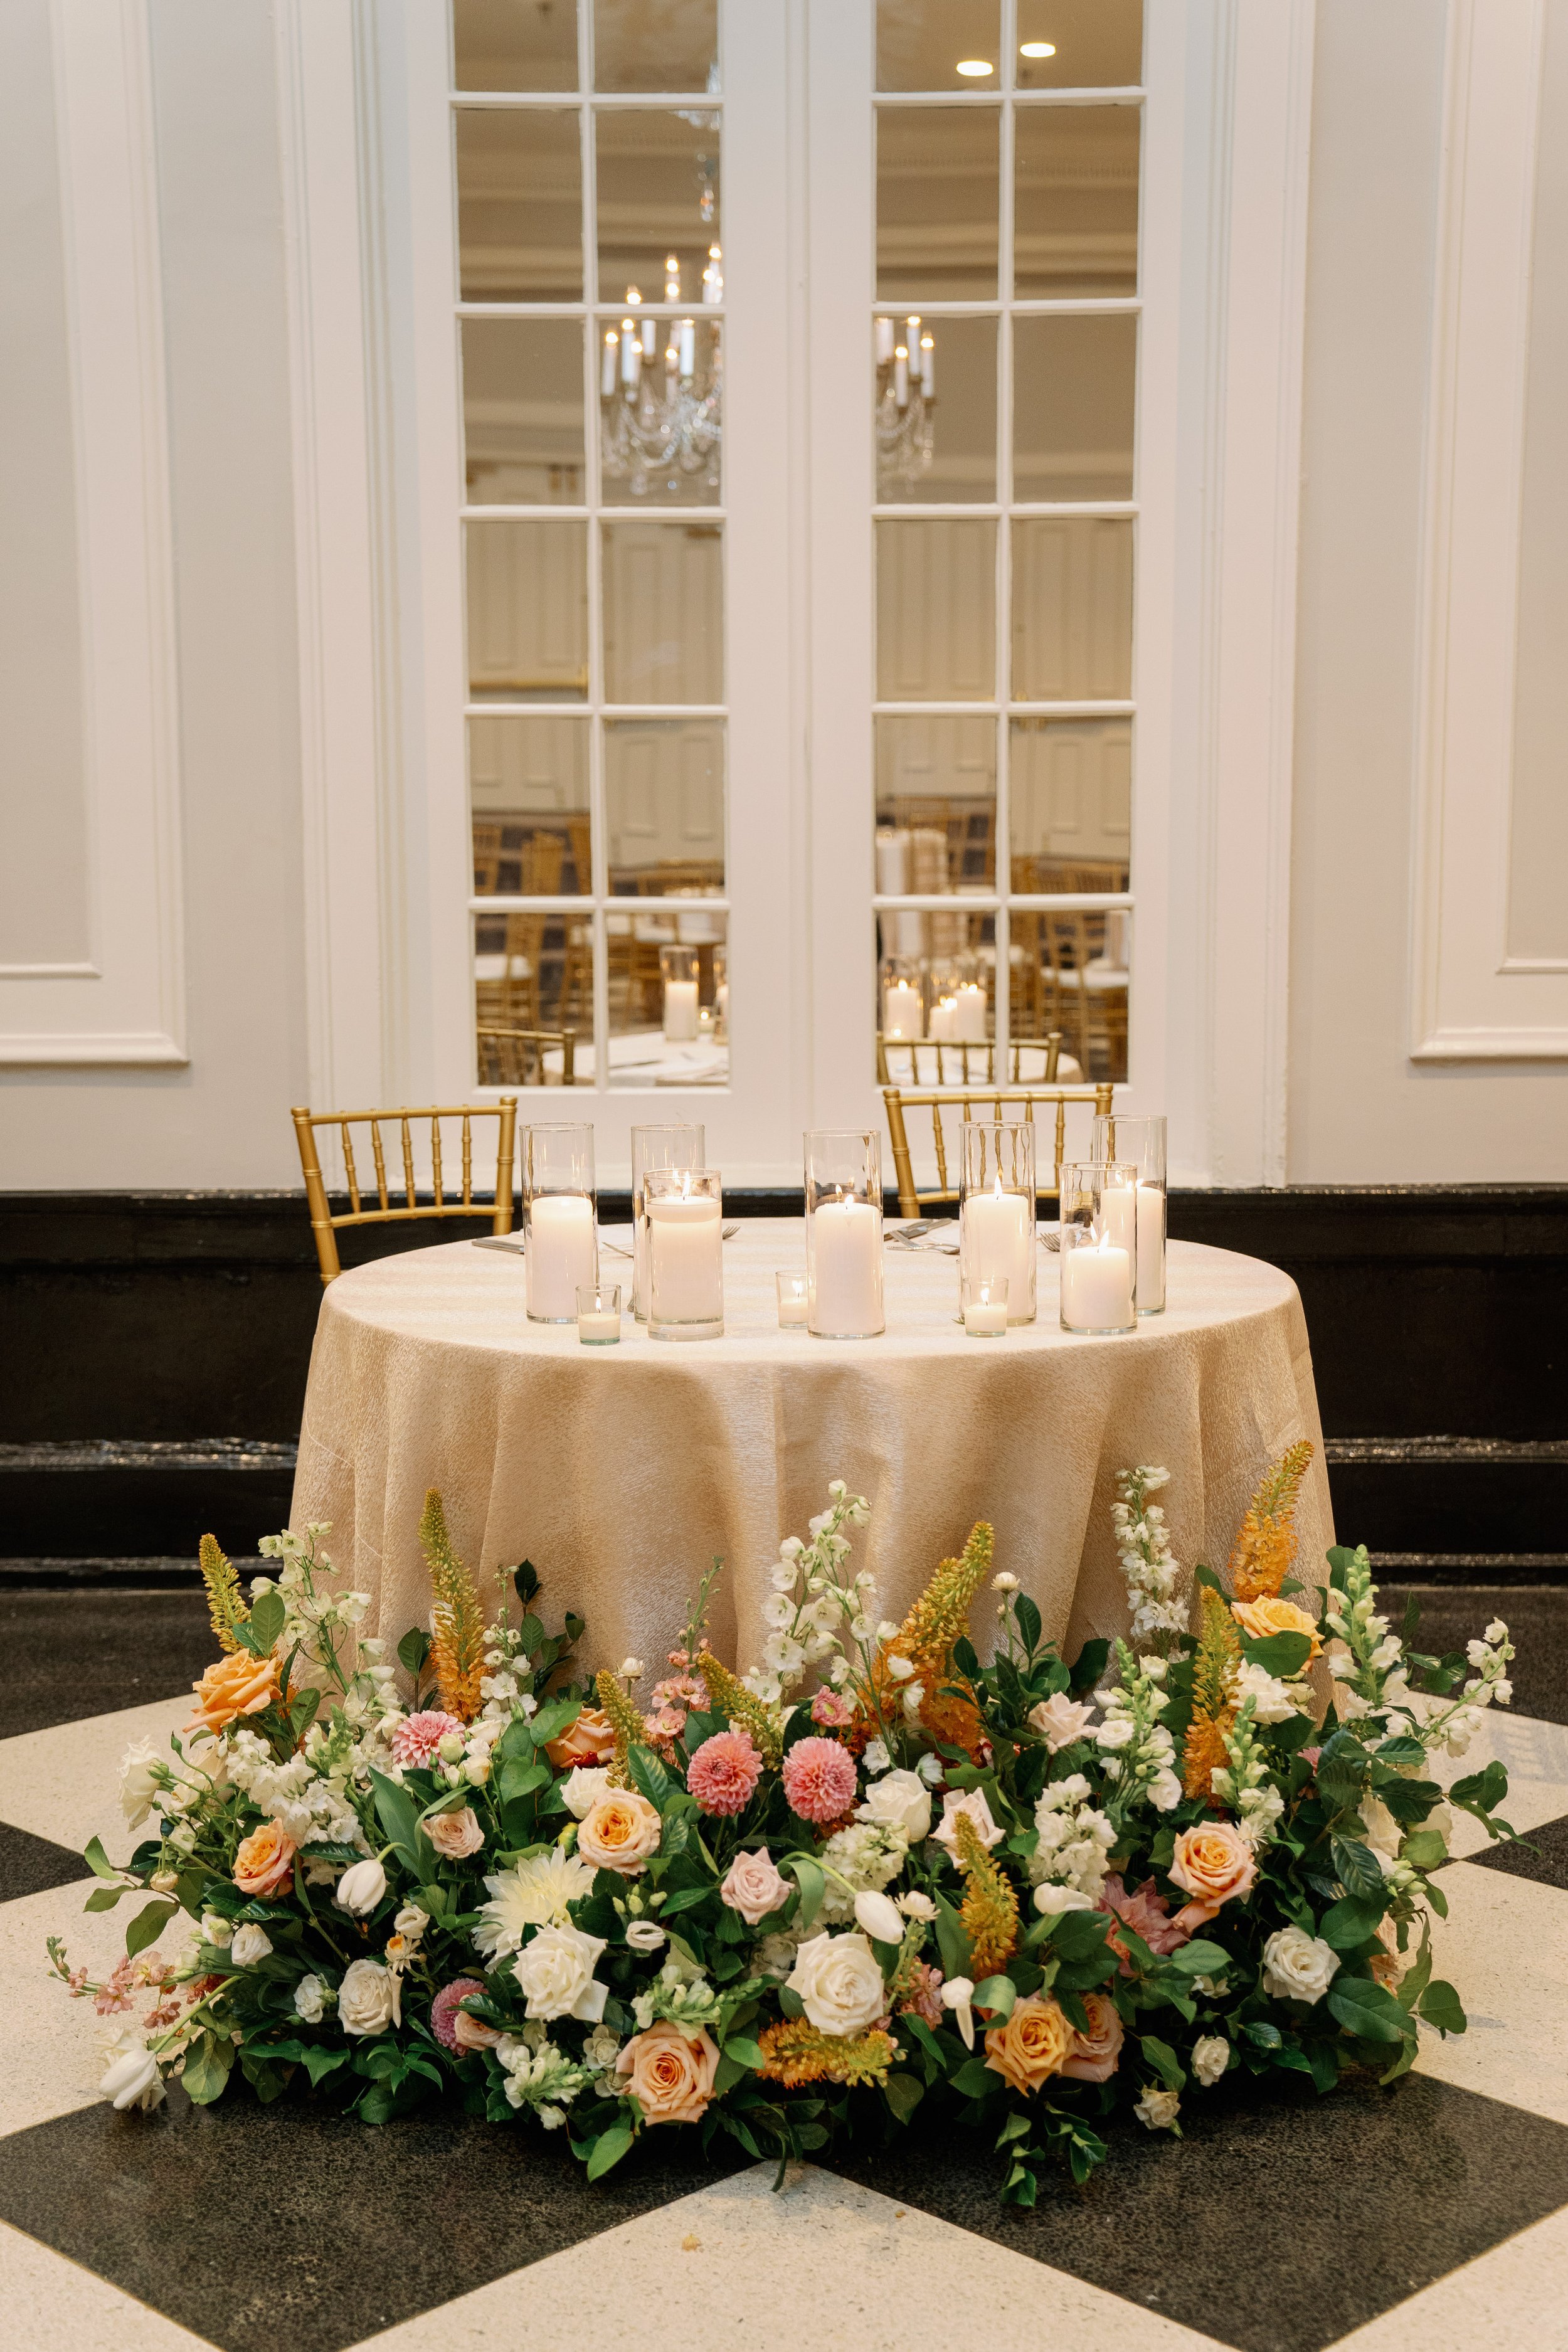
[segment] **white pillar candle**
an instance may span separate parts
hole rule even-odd
[[[1142,1311],[1163,1308],[1164,1301],[1165,1197],[1163,1186],[1142,1182],[1138,1188],[1136,1228],[1137,1237],[1136,1303]]]
[[[1008,1281],[1008,1318],[1019,1324],[1034,1319],[1036,1240],[1033,1202],[1022,1193],[996,1189],[989,1193],[970,1193],[961,1207],[961,1263],[965,1281],[969,1284],[1005,1278]]]
[[[693,378],[695,347],[693,320],[687,319],[680,321],[679,332],[679,372],[683,381],[689,382]]]
[[[1138,1241],[1139,1206],[1135,1183],[1106,1185],[1100,1195],[1102,1216],[1106,1232],[1114,1245],[1126,1251],[1131,1258],[1135,1255]]]
[[[955,1036],[956,1006],[954,999],[950,996],[942,996],[931,1009],[929,1025],[929,1036],[932,1041],[952,1042]]]
[[[619,338],[612,329],[605,333],[602,363],[600,390],[602,397],[609,398],[615,391],[617,372]]]
[[[695,980],[671,980],[665,983],[663,1003],[663,1034],[666,1041],[671,1043],[693,1042],[698,1035],[699,984]]]
[[[527,1313],[532,1319],[575,1321],[577,1288],[592,1286],[598,1280],[592,1202],[581,1194],[538,1194],[529,1204],[525,1265]]]
[[[884,998],[884,1033],[890,1036],[918,1040],[922,1035],[921,1000],[920,989],[905,980],[889,982]]]
[[[1079,1329],[1107,1330],[1125,1328],[1132,1321],[1131,1258],[1127,1249],[1117,1247],[1108,1238],[1094,1245],[1064,1248],[1061,1254],[1061,1297],[1064,1320]]]
[[[648,1198],[649,1322],[660,1324],[718,1324],[723,1319],[721,1204],[709,1197]]]
[[[921,346],[922,390],[927,402],[934,400],[934,339],[929,335],[921,337]]]
[[[954,1024],[951,1034],[956,1042],[984,1043],[987,1035],[987,1001],[984,988],[975,983],[965,983],[959,988],[955,1000]]]
[[[879,1216],[872,1203],[848,1199],[822,1202],[812,1214],[812,1270],[811,1329],[820,1334],[868,1335],[883,1328]]]
[[[963,1321],[966,1333],[971,1336],[994,1336],[1004,1334],[1007,1327],[1007,1307],[1000,1303],[969,1301],[963,1307]]]
[[[909,367],[907,349],[900,344],[895,352],[893,384],[896,404],[901,410],[907,407],[909,397]]]
[[[876,362],[880,367],[889,364],[893,356],[895,330],[893,320],[885,316],[878,316],[875,322],[875,344]]]

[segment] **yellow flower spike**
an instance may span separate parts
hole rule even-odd
[[[223,1652],[233,1653],[240,1647],[235,1630],[249,1622],[237,1574],[211,1533],[202,1536],[199,1548],[199,1569],[206,1589],[211,1626]]]
[[[966,1886],[960,1910],[960,1920],[970,1940],[972,1975],[977,1982],[1002,1970],[1017,1948],[1019,1919],[1017,1898],[1010,1884],[996,1867],[972,1819],[962,1812],[954,1815],[954,1833],[960,1868],[965,1875]]]
[[[782,1761],[782,1734],[769,1709],[710,1652],[702,1649],[695,1661],[696,1671],[701,1675],[713,1710],[723,1715],[727,1720],[749,1733],[768,1768],[776,1769]]]
[[[1200,1587],[1201,1615],[1198,1649],[1194,1662],[1193,1710],[1184,1749],[1184,1787],[1186,1797],[1212,1797],[1212,1773],[1228,1762],[1224,1736],[1236,1721],[1235,1690],[1241,1659],[1241,1638],[1226,1600],[1210,1585]]]
[[[763,2056],[763,2075],[792,2088],[824,2081],[848,2085],[869,2084],[882,2086],[897,2051],[890,2035],[879,2029],[850,2036],[827,2036],[804,2018],[782,2020],[764,2029],[756,2038]]]
[[[418,1531],[431,1581],[433,1597],[431,1656],[444,1708],[466,1725],[476,1718],[482,1704],[479,1686],[484,1672],[484,1616],[472,1579],[452,1547],[438,1490],[428,1489]]]
[[[609,1769],[609,1784],[620,1788],[630,1788],[629,1754],[630,1746],[647,1744],[646,1719],[630,1700],[618,1677],[605,1670],[601,1670],[595,1678],[595,1691],[601,1711],[616,1731],[615,1760]]]
[[[1295,1508],[1302,1480],[1313,1456],[1312,1444],[1300,1440],[1267,1471],[1253,1496],[1230,1558],[1229,1573],[1234,1598],[1244,1602],[1278,1595],[1292,1563],[1296,1549]]]
[[[972,1757],[977,1754],[984,1733],[977,1709],[953,1666],[952,1655],[955,1643],[967,1633],[969,1607],[990,1574],[994,1541],[994,1528],[984,1521],[973,1527],[961,1557],[942,1560],[895,1636],[882,1645],[875,1668],[876,1696],[885,1716],[898,1705],[900,1683],[917,1680],[923,1690],[919,1719],[934,1739],[964,1748]],[[894,1677],[887,1663],[890,1657],[907,1661],[914,1670],[912,1677]],[[961,1695],[951,1695],[955,1684]]]

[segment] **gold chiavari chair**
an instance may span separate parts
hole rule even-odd
[[[491,1214],[492,1233],[502,1235],[511,1229],[513,1214],[513,1171],[517,1100],[510,1094],[491,1107],[436,1107],[319,1115],[299,1106],[291,1110],[323,1286],[338,1276],[341,1267],[335,1235],[341,1226]],[[351,1207],[333,1214],[315,1141],[315,1130],[323,1127],[339,1130]],[[493,1205],[475,1198],[472,1186],[474,1127],[493,1118],[499,1124]],[[443,1118],[461,1120],[461,1195],[449,1198],[445,1184],[440,1123]],[[421,1201],[417,1192],[412,1122],[430,1122],[432,1198]],[[366,1207],[353,1150],[353,1129],[369,1127],[376,1205]],[[394,1204],[396,1173],[389,1180],[382,1128],[396,1123],[400,1150],[403,1205]]]
[[[1097,1114],[1109,1113],[1112,1105],[1113,1086],[1103,1082],[1090,1087],[1057,1088],[1000,1087],[958,1091],[910,1090],[889,1086],[882,1089],[891,1140],[900,1215],[914,1219],[926,1208],[959,1201],[957,1135],[951,1154],[943,1122],[944,1113],[955,1128],[964,1120],[983,1114],[994,1119],[1027,1118],[1037,1128],[1037,1107],[1054,1108],[1054,1126],[1044,1150],[1037,1134],[1037,1195],[1055,1199],[1058,1188],[1057,1170],[1067,1157],[1067,1114],[1069,1105],[1082,1104]],[[915,1108],[931,1110],[937,1182],[934,1187],[920,1188],[915,1178],[905,1115]]]
[[[479,1082],[481,1086],[574,1085],[576,1030],[549,1031],[480,1025],[477,1030]],[[561,1068],[553,1076],[547,1071],[545,1056],[552,1052],[561,1055]]]
[[[906,1038],[877,1033],[878,1083],[884,1087],[893,1085],[888,1050],[910,1055],[912,1086],[939,1087],[995,1082],[995,1049],[994,1043]],[[1021,1082],[1022,1057],[1026,1052],[1038,1052],[1046,1055],[1041,1079],[1046,1086],[1055,1086],[1061,1045],[1061,1033],[1053,1031],[1043,1037],[1016,1036],[1010,1039],[1007,1050],[1010,1065],[1008,1083],[1016,1087]]]

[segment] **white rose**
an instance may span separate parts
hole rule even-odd
[[[1261,1725],[1276,1725],[1291,1719],[1297,1711],[1291,1694],[1286,1684],[1255,1663],[1244,1662],[1238,1670],[1235,1688],[1235,1700],[1238,1706],[1249,1697],[1254,1701],[1254,1719]]]
[[[398,2021],[399,1988],[396,1974],[367,1958],[353,1960],[345,1971],[339,1989],[339,2020],[345,2032],[359,2035],[378,2035]]]
[[[1071,1700],[1065,1693],[1058,1692],[1031,1709],[1026,1720],[1045,1739],[1050,1752],[1054,1754],[1087,1736],[1094,1710],[1087,1704]]]
[[[1175,2124],[1180,2104],[1178,2094],[1168,2089],[1147,2087],[1134,2106],[1134,2114],[1151,2130],[1169,2129]]]
[[[644,1918],[631,1921],[626,1929],[626,1941],[631,1949],[645,1953],[656,1952],[667,1941],[666,1932],[656,1921]]]
[[[209,1945],[220,1950],[227,1950],[233,1939],[235,1930],[232,1923],[215,1912],[207,1912],[201,1916],[200,1928],[202,1938]]]
[[[560,1785],[562,1797],[572,1814],[581,1822],[609,1789],[609,1773],[607,1768],[586,1767],[578,1765]]]
[[[349,1866],[339,1881],[334,1899],[336,1906],[356,1916],[365,1916],[374,1910],[386,1892],[385,1874],[381,1863],[374,1858]]]
[[[1089,1894],[1074,1887],[1052,1884],[1043,1884],[1035,1889],[1034,1906],[1043,1916],[1055,1916],[1068,1911],[1091,1910],[1095,1907],[1094,1900]]]
[[[1339,1958],[1325,1939],[1310,1937],[1296,1926],[1288,1926],[1273,1933],[1263,1948],[1263,1986],[1268,1996],[1315,2004],[1324,1994],[1339,1966]]]
[[[134,1745],[126,1751],[121,1769],[120,1799],[127,1825],[133,1830],[146,1821],[160,1792],[150,1769],[153,1763],[159,1760],[159,1752],[153,1743],[144,1740]]]
[[[314,1974],[308,1974],[300,1979],[295,1988],[294,2005],[296,2013],[303,2022],[311,2023],[319,2021],[323,2014],[325,1989],[321,1979]]]
[[[235,1967],[243,1969],[253,1966],[274,1950],[270,1939],[260,1926],[253,1923],[246,1923],[237,1927],[233,1934],[229,1956]]]
[[[159,2105],[166,2095],[157,2061],[144,2045],[136,2040],[114,2053],[100,2085],[100,2095],[110,2100],[117,2110],[123,2111],[135,2106],[148,2111]]]
[[[524,1998],[527,2017],[547,2021],[566,2016],[596,2024],[603,2016],[608,1988],[595,1979],[594,1969],[606,1943],[572,1927],[542,1927],[513,1961],[513,1973]]]
[[[888,2008],[888,1998],[880,1967],[864,1933],[823,1933],[801,1945],[787,1983],[800,1997],[808,2021],[822,2033],[840,2038],[868,2030]]]
[[[1156,1811],[1166,1811],[1173,1810],[1181,1801],[1184,1793],[1181,1782],[1170,1769],[1164,1769],[1158,1771],[1146,1790],[1147,1801]]]
[[[988,1850],[1001,1842],[1004,1833],[993,1818],[984,1790],[973,1790],[962,1792],[948,1790],[943,1794],[943,1817],[934,1832],[937,1841],[957,1860],[955,1821],[961,1815],[973,1822],[983,1846]]]
[[[1229,2067],[1230,2045],[1223,2036],[1203,2036],[1194,2043],[1192,2055],[1193,2071],[1201,2085],[1209,2086],[1221,2078]]]
[[[395,1931],[411,1941],[417,1941],[423,1935],[428,1925],[428,1915],[419,1905],[406,1904],[398,1910],[393,1922]]]
[[[854,1914],[858,1926],[877,1941],[896,1946],[901,1942],[903,1932],[903,1919],[894,1902],[884,1894],[872,1889],[857,1894],[854,1905]]]
[[[857,1811],[859,1820],[899,1828],[910,1844],[919,1842],[931,1832],[933,1802],[929,1790],[917,1772],[900,1769],[889,1771],[870,1785],[865,1800]]]
[[[1366,1843],[1385,1864],[1397,1857],[1404,1832],[1401,1825],[1383,1801],[1370,1795],[1361,1798],[1359,1808]]]

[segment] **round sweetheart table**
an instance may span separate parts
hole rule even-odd
[[[1040,1606],[1047,1633],[1068,1644],[1126,1628],[1127,1611],[1110,1518],[1119,1469],[1163,1464],[1173,1475],[1163,1495],[1177,1560],[1223,1565],[1254,1485],[1269,1462],[1303,1435],[1318,1449],[1299,1507],[1300,1559],[1309,1577],[1334,1539],[1305,1318],[1294,1283],[1269,1264],[1194,1244],[1170,1245],[1166,1312],[1113,1338],[1080,1338],[1059,1329],[1057,1255],[1039,1249],[1037,1322],[994,1339],[969,1339],[957,1320],[957,1258],[931,1250],[885,1249],[886,1336],[869,1340],[825,1340],[777,1328],[774,1271],[804,1269],[802,1221],[752,1220],[724,1244],[726,1334],[717,1340],[655,1342],[626,1315],[620,1345],[584,1347],[574,1328],[528,1323],[521,1255],[462,1241],[382,1259],[342,1275],[325,1290],[315,1338],[292,1506],[292,1526],[331,1522],[326,1547],[340,1570],[374,1598],[364,1629],[394,1641],[428,1618],[429,1594],[416,1534],[426,1487],[440,1489],[457,1549],[480,1580],[528,1557],[541,1575],[546,1624],[572,1607],[589,1621],[581,1661],[595,1667],[634,1654],[657,1671],[684,1621],[684,1601],[714,1553],[727,1562],[710,1623],[715,1647],[743,1668],[757,1662],[769,1578],[783,1537],[805,1534],[836,1477],[871,1501],[871,1521],[856,1534],[857,1562],[876,1575],[875,1614],[899,1620],[936,1564],[984,1517],[996,1527],[996,1568],[1013,1570]],[[629,1230],[604,1230],[600,1276],[629,1286]],[[977,1603],[973,1631],[987,1648],[985,1612]]]

